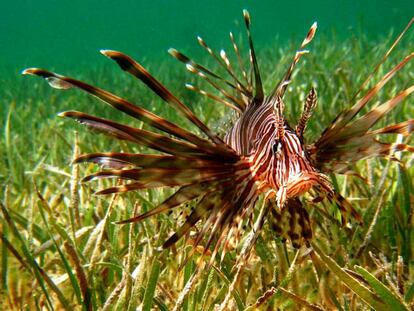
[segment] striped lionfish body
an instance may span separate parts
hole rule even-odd
[[[414,119],[375,130],[371,129],[377,122],[414,90],[412,86],[361,116],[356,116],[379,91],[414,55],[410,54],[392,69],[350,108],[340,114],[315,142],[306,145],[304,137],[306,125],[317,102],[316,90],[311,89],[305,101],[303,112],[295,127],[291,127],[284,117],[285,104],[283,98],[294,68],[301,57],[306,53],[304,49],[314,37],[316,24],[312,25],[286,73],[269,95],[265,96],[250,32],[250,16],[244,12],[250,51],[250,69],[246,70],[237,44],[230,34],[241,77],[236,76],[234,67],[223,50],[218,55],[199,37],[199,42],[228,74],[229,79],[224,78],[172,48],[169,52],[191,71],[219,91],[220,97],[192,85],[187,87],[235,110],[239,118],[224,137],[217,136],[210,128],[194,115],[190,109],[133,59],[119,52],[104,50],[103,54],[112,59],[125,71],[139,79],[168,104],[181,113],[198,128],[202,135],[197,135],[159,116],[109,92],[69,77],[62,76],[42,69],[27,69],[23,73],[37,75],[47,79],[52,87],[63,89],[78,88],[100,99],[116,109],[144,122],[147,126],[156,128],[164,134],[146,129],[135,128],[77,111],[64,112],[63,116],[72,118],[89,127],[119,139],[162,152],[156,155],[115,152],[97,153],[82,155],[75,162],[93,162],[103,165],[104,170],[84,178],[88,181],[97,178],[115,177],[127,180],[124,184],[101,190],[98,194],[107,194],[162,187],[179,187],[176,192],[155,208],[120,223],[137,222],[149,217],[172,209],[197,199],[198,203],[181,226],[165,243],[165,247],[172,245],[199,223],[194,245],[204,243],[206,251],[212,248],[212,260],[220,249],[224,250],[232,237],[237,237],[242,227],[252,216],[258,201],[263,201],[267,216],[261,220],[271,219],[276,232],[297,247],[312,236],[310,220],[303,197],[305,193],[311,192],[316,201],[326,199],[338,206],[344,219],[348,213],[358,220],[358,213],[332,186],[326,173],[348,174],[350,165],[359,160],[374,157],[392,157],[394,152],[407,150],[414,153],[414,148],[403,144],[384,143],[377,139],[380,134],[410,134],[414,128]],[[399,40],[400,36],[387,55]]]

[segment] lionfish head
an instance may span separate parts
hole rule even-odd
[[[242,114],[233,127],[225,137],[225,142],[240,155],[245,157],[250,164],[251,176],[256,180],[258,192],[265,194],[267,200],[275,200],[277,206],[281,210],[287,201],[302,195],[312,188],[325,193],[332,193],[333,191],[328,178],[317,170],[313,165],[309,157],[304,141],[303,134],[312,110],[317,104],[316,91],[312,88],[306,99],[303,113],[295,129],[291,128],[284,117],[284,109],[285,105],[281,97],[277,95],[263,98],[263,102],[251,103]]]

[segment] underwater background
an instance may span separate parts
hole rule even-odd
[[[62,111],[75,110],[152,131],[152,127],[119,112],[93,97],[76,90],[58,91],[40,79],[20,74],[27,67],[39,67],[76,78],[114,93],[194,133],[198,130],[143,84],[121,70],[116,64],[99,53],[100,49],[118,50],[130,55],[146,68],[218,135],[222,137],[236,119],[230,108],[184,88],[186,81],[219,96],[219,91],[186,70],[184,65],[167,54],[172,46],[220,75],[226,72],[197,44],[196,36],[200,36],[217,52],[224,47],[234,65],[236,61],[228,34],[234,31],[244,63],[249,63],[248,47],[242,9],[250,11],[252,34],[266,94],[280,81],[312,23],[318,21],[318,29],[307,54],[297,64],[286,93],[286,118],[296,124],[309,90],[315,86],[318,96],[318,104],[307,127],[306,142],[314,142],[343,110],[349,108],[387,73],[405,59],[406,63],[359,115],[395,97],[401,91],[414,88],[414,27],[410,28],[391,54],[381,66],[377,66],[414,14],[414,0],[308,1],[229,1],[182,1],[16,0],[2,3],[0,17],[0,310],[172,310],[186,283],[190,278],[204,249],[197,247],[194,260],[184,261],[192,247],[191,237],[182,239],[172,248],[162,250],[162,244],[183,222],[197,202],[191,202],[169,213],[157,215],[137,225],[119,225],[115,223],[156,207],[174,192],[170,188],[150,189],[112,197],[95,195],[96,191],[115,185],[112,180],[81,182],[82,178],[97,171],[97,164],[73,165],[73,159],[80,154],[98,152],[154,153],[147,148],[90,131],[75,122],[56,116]],[[232,310],[298,310],[300,306],[315,310],[414,310],[414,155],[409,152],[395,154],[400,161],[378,158],[360,161],[353,167],[355,176],[331,175],[334,186],[363,215],[363,224],[358,224],[352,220],[345,226],[335,205],[323,201],[323,209],[308,201],[314,230],[313,248],[303,247],[297,250],[275,233],[271,226],[265,224],[239,284],[233,296]],[[213,310],[224,300],[234,276],[234,265],[240,250],[235,243],[222,261],[216,260],[214,268],[203,274],[182,304],[183,311]],[[413,132],[414,98],[412,93],[375,126],[380,127],[409,120],[406,132]],[[393,135],[383,138],[385,142],[414,145],[413,134],[404,137]]]
[[[326,35],[327,40],[336,37],[344,39],[356,36],[362,33],[372,39],[388,35],[390,31],[402,29],[414,12],[414,3],[410,0],[388,0],[336,1],[325,0],[307,1],[301,0],[292,2],[271,0],[251,1],[226,0],[200,1],[190,0],[172,1],[162,0],[140,1],[127,0],[121,1],[78,0],[68,1],[45,0],[39,1],[20,0],[3,3],[0,14],[0,69],[6,69],[10,74],[29,66],[65,69],[74,66],[98,66],[108,62],[97,54],[99,49],[111,49],[123,51],[141,59],[146,58],[153,60],[162,57],[168,58],[165,51],[171,47],[182,48],[195,45],[195,36],[199,35],[206,39],[212,46],[218,48],[227,46],[229,41],[227,35],[230,30],[239,33],[244,31],[241,15],[242,9],[248,9],[252,17],[255,43],[258,48],[264,45],[274,45],[274,41],[277,37],[282,43],[294,38],[300,40],[314,20],[319,23],[318,37]],[[1,79],[8,79],[3,75]]]

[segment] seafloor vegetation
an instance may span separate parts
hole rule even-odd
[[[92,164],[72,166],[71,161],[76,154],[97,151],[137,151],[137,147],[86,130],[73,122],[56,117],[57,112],[72,109],[137,124],[104,104],[75,90],[60,92],[50,89],[44,81],[28,77],[3,75],[0,93],[2,134],[0,138],[0,165],[1,203],[0,224],[1,250],[0,309],[39,310],[43,309],[172,310],[199,257],[198,253],[180,270],[181,263],[192,248],[192,234],[177,243],[175,247],[163,251],[160,246],[178,226],[192,206],[186,206],[133,225],[117,225],[113,222],[153,208],[171,193],[171,189],[154,190],[110,196],[94,196],[94,191],[108,185],[108,181],[80,184],[81,177],[98,169]],[[301,309],[322,310],[409,310],[414,304],[414,258],[412,168],[413,158],[412,154],[401,154],[398,161],[372,159],[359,162],[355,170],[365,178],[332,176],[335,186],[363,214],[363,224],[340,225],[335,211],[324,217],[308,203],[314,229],[313,247],[296,250],[276,236],[269,226],[265,226],[237,285],[229,309],[297,310]],[[340,111],[352,104],[354,94],[385,53],[391,41],[391,37],[371,42],[361,37],[344,41],[315,38],[311,51],[301,62],[286,96],[288,118],[294,120],[300,113],[305,95],[312,85],[319,93],[319,103],[308,128],[307,141],[315,139]],[[63,72],[114,92],[173,121],[191,128],[174,112],[143,86],[114,66],[103,68],[76,68]],[[178,64],[170,62],[152,63],[148,58],[143,64],[219,133],[224,133],[234,117],[227,108],[184,89],[183,83],[196,80]],[[240,248],[234,246],[221,261],[218,257],[212,269],[204,272],[182,305],[182,310],[211,310],[223,300],[234,275],[233,265]],[[257,49],[267,91],[278,81],[291,60],[297,41],[282,47]],[[395,76],[370,105],[382,103],[414,82],[414,64],[410,63]],[[405,38],[371,81],[371,85],[410,52],[409,38]],[[382,125],[410,119],[414,116],[413,96],[398,105]],[[390,137],[390,141],[401,139],[408,144],[413,138]]]

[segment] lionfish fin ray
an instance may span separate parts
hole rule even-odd
[[[123,166],[134,166],[144,168],[197,168],[225,167],[229,165],[221,161],[217,161],[191,156],[179,156],[163,155],[145,154],[123,153],[108,152],[106,153],[97,153],[85,154],[80,156],[74,160],[74,163],[91,162],[106,165],[108,162],[113,161],[122,165]]]
[[[199,88],[198,87],[191,84],[185,84],[186,88],[190,90],[198,93],[202,95],[212,99],[216,101],[217,102],[224,104],[226,106],[231,108],[236,111],[240,113],[242,112],[242,109],[240,107],[233,104],[221,98],[206,91]]]
[[[121,179],[136,180],[144,184],[149,183],[147,184],[157,183],[163,185],[173,185],[190,184],[218,178],[223,179],[227,178],[233,174],[232,169],[214,168],[210,168],[205,168],[149,168],[135,169],[107,170],[101,171],[87,176],[81,181],[86,182],[96,179],[117,177]]]
[[[230,32],[230,40],[231,40],[234,52],[236,55],[238,61],[239,67],[240,70],[247,86],[247,90],[249,91],[251,97],[252,86],[248,79],[247,73],[244,66],[241,55],[240,54],[240,50],[235,40],[234,36],[232,32]]]
[[[394,67],[386,74],[382,77],[380,81],[373,87],[359,100],[349,109],[341,113],[327,129],[323,132],[322,137],[326,139],[334,135],[350,122],[361,109],[388,83],[395,74],[399,71],[414,57],[414,53],[410,53],[412,54],[407,55],[403,60]]]
[[[208,192],[211,192],[211,189],[207,190],[207,183],[201,183],[197,184],[194,184],[182,187],[173,194],[162,203],[156,207],[144,213],[125,220],[119,221],[116,223],[119,224],[134,223],[139,222],[149,217],[165,212],[174,208],[180,206],[185,203],[193,200]]]
[[[291,77],[294,69],[300,59],[303,55],[308,53],[308,51],[303,49],[312,41],[313,37],[314,38],[317,28],[317,24],[315,21],[310,28],[299,49],[295,54],[294,58],[291,64],[285,74],[282,80],[278,83],[274,89],[271,94],[271,98],[272,97],[278,96],[283,98],[285,92],[288,85],[288,83],[287,82],[291,80]]]
[[[195,125],[211,139],[214,143],[220,145],[224,142],[210,130],[201,120],[197,118],[191,110],[174,95],[160,82],[148,72],[145,68],[130,57],[118,51],[101,50],[102,54],[113,60],[125,71],[136,77],[149,87],[153,92],[166,102],[182,113],[187,119]]]
[[[183,236],[193,228],[198,221],[205,216],[207,212],[214,208],[218,194],[217,192],[210,193],[212,194],[207,194],[203,197],[199,203],[192,211],[185,221],[180,227],[179,229],[175,231],[173,235],[163,244],[163,248],[167,248],[174,244]]]
[[[414,130],[414,119],[412,119],[407,121],[396,124],[390,125],[367,133],[371,135],[386,134],[402,134],[403,136],[407,136],[411,134]]]
[[[257,60],[252,37],[250,28],[251,22],[250,16],[247,10],[243,10],[243,15],[246,27],[247,34],[249,43],[250,53],[250,58],[252,70],[252,74],[254,77],[255,84],[254,87],[255,90],[254,99],[255,102],[262,103],[264,99],[264,92],[260,74],[260,72]]]
[[[398,44],[412,25],[414,22],[414,17],[412,17],[405,27],[397,37],[394,41],[393,43],[384,55],[383,57],[375,67],[374,69],[367,78],[362,84],[352,98],[355,99],[364,88],[371,80],[375,74],[379,69],[381,66],[387,59],[394,49]]]
[[[231,149],[226,147],[225,144],[215,145],[204,139],[180,127],[173,123],[131,103],[109,92],[72,78],[64,76],[43,69],[31,68],[22,72],[26,74],[36,75],[45,78],[43,79],[53,78],[72,85],[77,88],[100,99],[111,106],[160,130],[202,147],[203,146],[208,149],[226,153],[232,157],[237,157]]]
[[[244,90],[238,89],[235,85],[218,75],[214,73],[205,67],[200,65],[196,63],[186,56],[180,52],[176,50],[171,48],[169,52],[173,57],[182,62],[186,65],[187,70],[192,73],[197,75],[208,83],[213,87],[219,91],[222,95],[236,105],[240,110],[244,110],[246,105],[243,100],[242,97]],[[239,96],[234,96],[229,93],[225,89],[209,78],[209,76],[214,78],[219,81],[223,82],[231,88],[237,91]]]
[[[188,155],[208,156],[205,151],[191,144],[181,141],[159,134],[123,125],[113,121],[74,111],[69,111],[60,114],[60,116],[67,117],[74,119],[80,123],[92,129],[115,137],[119,139],[126,140],[156,150],[175,155],[190,156]]]
[[[214,52],[206,43],[202,38],[198,36],[197,39],[199,43],[218,64],[232,77],[235,82],[234,88],[245,95],[249,97],[250,93],[244,84],[238,79],[224,50],[220,50],[220,59]]]
[[[404,90],[397,95],[381,105],[373,109],[367,113],[359,119],[351,123],[349,126],[357,128],[362,132],[366,132],[374,125],[383,117],[387,114],[397,105],[409,95],[414,92],[414,84],[412,86]]]

